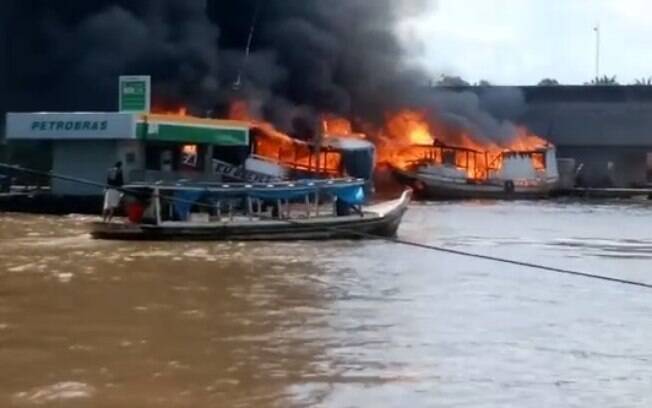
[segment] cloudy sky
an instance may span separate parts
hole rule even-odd
[[[565,84],[580,84],[595,76],[596,33],[593,28],[599,23],[601,39],[600,74],[616,75],[619,82],[630,83],[639,78],[652,76],[652,2],[645,0],[432,0],[432,10],[404,22],[399,30],[414,55],[433,72],[459,75],[473,83],[484,78],[496,84],[533,84],[546,77],[552,77]]]

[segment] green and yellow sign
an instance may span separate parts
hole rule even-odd
[[[149,113],[150,108],[151,86],[151,80],[150,76],[120,76],[119,81],[119,111],[126,112]]]
[[[156,121],[152,121],[148,123],[138,123],[137,130],[138,137],[144,140],[175,142],[219,145],[224,146],[247,146],[249,143],[249,129],[244,127],[233,127],[205,125],[185,123],[168,123]]]

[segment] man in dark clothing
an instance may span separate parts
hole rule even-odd
[[[119,207],[122,196],[122,194],[119,189],[123,186],[123,182],[122,164],[119,160],[108,172],[106,181],[107,187],[105,192],[103,210],[103,222],[111,222],[115,209]]]

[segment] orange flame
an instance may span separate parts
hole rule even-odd
[[[352,128],[351,122],[347,119],[342,117],[327,114],[322,116],[322,121],[323,131],[328,134],[345,135],[349,135],[353,133]]]
[[[426,163],[437,164],[448,164],[466,172],[469,179],[480,180],[486,179],[492,170],[499,170],[502,165],[502,153],[506,151],[532,151],[540,149],[546,145],[545,141],[522,127],[517,128],[517,133],[506,147],[501,147],[492,142],[483,142],[473,137],[467,132],[460,130],[453,132],[444,130],[443,126],[426,117],[425,113],[412,110],[402,110],[388,117],[384,126],[377,137],[378,149],[378,162],[387,164],[402,169],[406,169]],[[532,155],[535,168],[541,168],[543,164],[542,159],[536,155]]]
[[[172,108],[168,107],[154,105],[151,110],[153,114],[161,114],[173,116],[181,116],[183,117],[188,116],[188,110],[186,106],[181,106]]]
[[[247,103],[244,101],[235,101],[230,104],[229,109],[228,115],[229,119],[236,120],[248,121],[252,121],[252,117],[249,113],[249,109]]]
[[[285,166],[299,170],[318,171],[316,172],[332,175],[340,174],[341,160],[341,153],[322,149],[318,154],[312,146],[305,142],[300,141],[276,129],[271,123],[254,118],[249,111],[249,107],[246,101],[233,101],[229,108],[229,119],[248,121],[256,128],[255,134],[254,153],[265,158],[276,161]],[[344,124],[337,122],[340,126]]]
[[[517,129],[516,135],[510,143],[507,149],[514,151],[526,151],[538,149],[549,144],[548,142],[536,135],[531,132],[525,127],[519,126]]]
[[[492,142],[475,139],[471,133],[460,129],[452,130],[427,115],[422,111],[405,109],[387,115],[385,122],[380,128],[359,121],[355,124],[363,127],[377,147],[377,162],[402,169],[407,169],[426,163],[451,165],[466,172],[469,179],[482,180],[489,177],[490,172],[501,168],[504,151],[531,152],[546,146],[547,142],[523,127],[517,127],[515,136],[506,145],[500,146]],[[340,173],[342,159],[340,153],[324,148],[317,154],[315,146],[298,140],[277,129],[270,123],[252,116],[247,101],[240,100],[230,103],[228,115],[229,119],[250,122],[253,138],[253,153],[294,169],[315,171],[319,165],[319,172],[335,175]],[[331,114],[322,114],[322,137],[346,137],[366,139],[367,134],[354,132],[354,127],[349,119]],[[153,112],[177,116],[187,116],[187,109],[184,105],[172,109],[155,106]],[[531,155],[535,168],[545,168],[545,162],[541,154]]]
[[[396,144],[406,146],[425,144],[434,144],[434,139],[431,134],[430,127],[425,118],[423,113],[409,110],[404,110],[390,117],[386,122],[384,136],[390,140],[392,144]]]
[[[325,137],[351,138],[358,139],[366,139],[367,137],[365,133],[358,132],[354,132],[351,121],[343,117],[331,114],[324,114],[322,117],[322,130]]]

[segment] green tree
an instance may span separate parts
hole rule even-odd
[[[648,86],[652,86],[652,77],[646,77],[648,78],[643,77],[645,78],[636,79],[634,82],[634,85]]]
[[[615,75],[611,77],[605,75],[601,77],[597,77],[593,79],[588,83],[585,83],[585,85],[602,85],[615,86],[620,85],[617,80]]]
[[[558,86],[560,85],[558,81],[556,79],[550,78],[544,78],[536,85],[541,86]]]
[[[442,75],[436,83],[437,86],[450,87],[467,87],[471,84],[458,76],[454,76]]]

